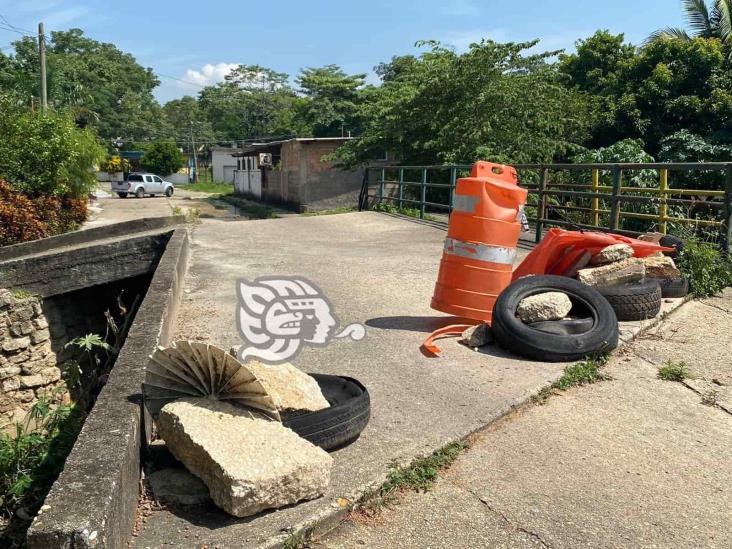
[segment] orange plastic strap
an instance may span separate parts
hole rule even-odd
[[[440,356],[441,349],[434,344],[435,339],[444,337],[461,335],[465,330],[477,324],[477,322],[474,324],[465,324],[451,325],[440,328],[431,333],[426,340],[422,343],[421,348],[426,354],[436,357]]]

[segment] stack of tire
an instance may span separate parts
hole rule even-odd
[[[618,321],[642,320],[655,317],[660,311],[663,298],[673,298],[684,297],[688,292],[688,280],[684,278],[678,279],[647,278],[642,281],[603,288],[594,288],[569,277],[552,275],[536,275],[516,280],[500,294],[495,303],[492,316],[492,329],[496,342],[507,350],[534,360],[554,362],[567,362],[606,353],[617,347],[619,336]],[[525,324],[516,314],[522,299],[546,292],[561,292],[567,295],[572,303],[572,309],[565,319]],[[666,237],[660,241],[661,246],[677,248],[668,255],[674,255],[683,246],[683,242],[673,237]]]

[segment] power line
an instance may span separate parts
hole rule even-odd
[[[24,31],[32,35],[33,33],[34,32],[28,29],[24,29],[16,26],[9,22],[9,21],[1,12],[0,14],[0,19],[5,22],[5,24],[13,29],[15,29],[18,31]]]
[[[157,72],[156,75],[159,76],[170,79],[174,80],[191,85],[197,87],[201,89],[204,89],[209,86],[207,86],[175,77],[161,73]]]

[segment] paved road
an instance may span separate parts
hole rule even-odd
[[[357,442],[333,453],[335,461],[331,485],[323,498],[245,520],[235,520],[213,507],[178,508],[156,512],[150,517],[135,542],[136,547],[183,546],[201,543],[221,547],[258,546],[284,536],[283,530],[334,515],[341,502],[358,498],[366,486],[381,484],[392,461],[407,462],[485,426],[559,376],[565,365],[526,361],[492,346],[478,354],[452,340],[444,340],[442,359],[423,357],[418,348],[429,332],[453,320],[429,308],[445,235],[443,226],[372,212],[319,216],[239,222],[205,219],[193,229],[191,261],[178,318],[177,337],[210,342],[226,349],[241,344],[235,324],[237,279],[282,274],[305,276],[320,286],[331,300],[342,326],[352,322],[366,323],[368,334],[362,342],[339,340],[324,348],[306,348],[293,362],[302,370],[358,377],[370,390],[372,406],[371,423]],[[518,261],[529,251],[523,247]]]
[[[732,417],[727,410],[732,402],[732,367],[728,352],[732,344],[732,289],[723,296],[686,305],[654,331],[636,341],[607,367],[613,380],[572,390],[506,419],[482,433],[428,494],[407,494],[401,503],[383,513],[375,523],[347,522],[316,546],[334,549],[357,547],[381,548],[532,547],[675,547],[732,547]],[[687,362],[694,378],[688,385],[703,393],[715,389],[721,407],[704,405],[700,393],[682,384],[657,379],[657,368],[668,360]]]

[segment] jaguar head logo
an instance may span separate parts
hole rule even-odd
[[[351,324],[338,333],[334,333],[339,323],[333,312],[331,303],[316,285],[302,277],[262,277],[250,282],[241,278],[237,283],[238,302],[237,313],[237,324],[244,344],[240,348],[238,355],[242,362],[252,357],[274,365],[290,360],[300,351],[303,345],[324,346],[335,338],[349,337],[354,340],[361,340],[365,335],[365,328],[360,324]]]

